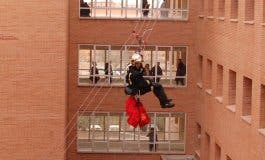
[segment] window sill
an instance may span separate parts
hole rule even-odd
[[[238,19],[230,19],[230,22],[238,23]]]
[[[215,97],[216,101],[220,103],[221,105],[223,102],[223,97],[219,96]]]
[[[204,15],[199,15],[198,18],[204,18]]]
[[[264,136],[265,136],[265,128],[260,128],[262,129],[258,129],[259,133]]]
[[[205,89],[205,91],[208,95],[212,95],[212,89]]]
[[[157,21],[155,20],[162,21],[188,21],[188,18],[184,19],[183,17],[183,19],[177,18],[152,18],[146,17],[148,18],[143,17],[139,18],[135,17],[129,18],[130,17],[125,18],[121,17],[79,17],[80,20],[129,20],[127,21],[134,20],[132,21],[137,20],[152,20]]]
[[[217,20],[224,21],[225,21],[225,17],[218,17]]]
[[[226,108],[233,113],[237,112],[236,111],[236,105],[227,105]]]
[[[265,27],[265,23],[261,23],[261,25]]]
[[[252,115],[247,115],[249,116],[241,116],[241,117],[246,123],[251,124],[252,117],[250,116]]]
[[[161,160],[174,160],[172,159],[177,160],[179,160],[186,159],[184,160],[188,159],[186,160],[192,159],[190,160],[194,159],[194,156],[192,155],[161,155],[160,158],[161,156]]]
[[[198,88],[202,89],[203,87],[201,82],[199,82],[196,84]]]
[[[207,19],[212,19],[213,21],[214,17],[215,16],[207,16]]]
[[[244,21],[245,24],[250,25],[254,25],[254,21]]]
[[[200,156],[200,150],[195,150],[195,156],[196,154],[199,158]]]

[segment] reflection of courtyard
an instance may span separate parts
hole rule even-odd
[[[94,141],[93,143],[87,140],[83,139],[77,141],[77,147],[79,152],[141,152],[145,153],[146,152],[150,152],[149,149],[149,142],[147,141],[140,142],[134,141],[123,141],[125,142],[119,141],[114,141],[106,142]],[[157,142],[157,148],[156,152],[171,153],[183,153],[184,151],[184,144],[182,143],[175,143],[161,142]]]
[[[150,145],[149,138],[145,135],[147,135],[147,132],[141,132],[140,134],[136,134],[128,132],[121,132],[121,134],[118,133],[120,132],[110,132],[105,134],[105,141],[104,139],[104,135],[102,131],[100,135],[100,132],[95,133],[93,137],[94,141],[93,142],[89,140],[89,132],[85,131],[78,131],[78,138],[77,143],[79,153],[80,152],[150,152],[149,149],[149,143]],[[166,141],[160,140],[159,139],[159,132],[158,135],[158,142],[155,142],[157,146],[157,152],[179,153],[184,152],[184,143],[179,141],[179,137],[175,133],[174,135],[173,133],[175,141],[164,140]],[[109,139],[106,138],[109,137]]]

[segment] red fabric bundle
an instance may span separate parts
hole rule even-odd
[[[142,102],[141,105],[138,107],[140,115],[140,119],[139,124],[140,128],[144,127],[145,125],[149,124],[150,120],[150,119],[147,113],[146,112],[146,111],[143,105],[142,106]]]
[[[130,117],[135,109],[136,103],[137,102],[135,98],[133,97],[129,97],[126,102],[126,112]]]
[[[141,128],[150,122],[150,118],[149,118],[143,105],[141,102],[138,102],[138,106],[137,104],[137,100],[133,97],[129,97],[126,102],[126,113],[128,114],[129,118],[127,120],[128,124],[132,125],[135,128],[139,125]]]

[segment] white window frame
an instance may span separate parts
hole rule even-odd
[[[137,153],[144,154],[148,153],[157,154],[184,154],[186,153],[186,149],[187,121],[187,114],[182,112],[174,113],[176,112],[148,112],[148,114],[153,114],[154,116],[154,126],[150,126],[150,125],[147,127],[155,127],[154,134],[155,135],[156,135],[157,129],[156,120],[157,115],[162,114],[168,115],[169,119],[173,113],[173,115],[179,114],[180,115],[184,115],[184,127],[183,142],[173,143],[170,142],[175,140],[167,140],[163,142],[162,142],[158,140],[158,142],[154,141],[154,144],[168,144],[168,151],[145,151],[141,150],[141,144],[145,144],[140,142],[146,142],[143,139],[142,141],[139,139],[140,133],[140,129],[138,128],[134,128],[137,129],[132,132],[136,133],[137,131],[138,139],[136,140],[125,140],[125,135],[126,131],[127,130],[123,129],[124,133],[120,133],[123,137],[121,141],[122,145],[122,150],[120,151],[110,151],[109,149],[109,145],[111,142],[115,142],[114,140],[112,141],[109,140],[109,136],[108,135],[106,140],[98,140],[94,138],[94,133],[92,133],[92,139],[88,139],[92,146],[91,150],[79,149],[78,146],[78,136],[76,133],[76,140],[77,138],[76,145],[76,149],[78,153]],[[95,116],[95,114],[103,114],[107,115],[107,119],[109,119],[111,113],[122,115],[121,120],[120,128],[125,125],[127,122],[126,112],[84,112],[86,113],[79,112],[78,118],[80,116],[86,116],[90,115]],[[133,151],[129,151],[125,149],[125,145],[129,143],[127,142],[137,144],[138,149]],[[107,147],[105,151],[101,150],[95,150],[94,143],[106,143]],[[183,151],[172,151],[170,146],[172,145],[170,144],[176,144],[183,145]],[[182,134],[179,132],[174,132],[168,131],[170,132],[163,132],[169,134],[169,139],[171,133],[177,133]],[[105,134],[107,135],[109,134],[109,130],[104,131],[108,133]],[[171,122],[169,120],[169,129],[170,127]],[[78,124],[78,120],[77,118],[76,125]],[[149,140],[146,144],[149,144],[150,144]],[[94,119],[96,118],[92,118],[92,122]],[[94,132],[94,130],[91,131]],[[87,136],[90,137],[90,135]]]
[[[166,47],[171,48],[170,53],[172,53],[168,55],[173,55],[174,53],[172,52],[174,52],[173,48],[185,48],[186,50],[186,59],[185,63],[186,67],[186,74],[185,76],[177,77],[173,75],[177,72],[172,68],[172,65],[169,66],[171,66],[169,70],[170,74],[169,76],[170,80],[169,84],[163,84],[164,87],[171,88],[184,88],[188,87],[188,62],[189,52],[188,48],[190,47],[184,45],[174,46],[160,46],[150,45],[146,47],[155,47],[155,51],[154,60],[153,64],[156,64],[158,55],[158,48],[161,47],[165,48]],[[123,79],[123,84],[107,83],[102,84],[98,85],[98,84],[85,83],[81,83],[79,80],[79,71],[85,69],[80,69],[79,66],[80,59],[79,58],[80,57],[79,54],[80,46],[84,45],[87,46],[93,46],[94,50],[95,53],[96,51],[96,47],[99,46],[108,46],[109,48],[109,52],[111,55],[111,45],[93,44],[78,44],[78,73],[77,78],[78,82],[78,86],[125,86],[127,85],[125,81],[126,80],[124,76],[120,75],[120,78]],[[184,78],[185,84],[186,85],[176,85],[173,78]],[[126,54],[128,53],[128,49],[127,48],[133,47],[137,47],[137,45],[126,45],[123,47],[119,46],[124,49],[120,51],[124,51],[125,52],[120,54]],[[164,76],[161,77],[168,77],[168,75]],[[121,69],[125,71],[125,68],[123,68]],[[155,72],[157,73],[157,67]],[[154,76],[156,76],[155,79],[156,81],[157,75]],[[171,57],[169,61],[171,62]],[[153,66],[150,66],[150,70],[151,68]],[[114,46],[118,46],[120,45],[116,45]],[[93,60],[90,61],[93,62]]]
[[[183,21],[187,21],[189,20],[189,16],[190,0],[187,0],[187,9],[183,9],[183,0],[181,0],[181,9],[175,8],[173,8],[177,6],[169,6],[171,7],[169,8],[160,8],[159,3],[164,0],[151,0],[153,5],[149,9],[149,15],[145,18],[141,12],[142,12],[142,0],[136,0],[136,8],[132,8],[134,9],[128,7],[128,0],[120,0],[124,2],[121,4],[125,4],[125,8],[123,5],[121,8],[111,7],[112,6],[101,7],[102,9],[106,9],[106,15],[104,16],[97,16],[96,11],[97,7],[98,9],[99,7],[90,6],[91,12],[90,14],[92,14],[91,17],[84,17],[80,15],[81,8],[82,9],[89,9],[85,7],[80,7],[80,0],[79,0],[78,5],[79,3],[78,16],[79,14],[79,19],[116,19],[139,20],[143,20],[147,19],[152,20],[170,20]],[[112,14],[112,10],[119,10],[117,9],[121,10],[121,14],[122,13],[120,17],[113,17]],[[128,10],[135,10],[136,12],[135,16],[129,17],[127,13]],[[165,17],[160,16],[161,12],[162,11],[168,11],[168,15],[172,14],[171,16]],[[180,18],[172,16],[179,11],[181,14]],[[188,12],[186,18],[182,16],[184,12]],[[158,1],[155,3],[157,4],[154,9],[154,1]],[[90,0],[94,3],[98,2],[96,1],[98,0]],[[173,0],[171,0],[169,5],[171,5],[171,4]],[[179,0],[175,0],[176,3]],[[107,4],[108,0],[106,0]],[[155,12],[156,14],[153,13]]]

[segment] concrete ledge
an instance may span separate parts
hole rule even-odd
[[[195,160],[195,157],[192,155],[161,155],[161,160]]]
[[[250,25],[254,25],[254,21],[244,21],[244,23]]]
[[[202,89],[203,87],[202,88],[202,84],[203,83],[199,82],[196,84],[198,88]]]
[[[217,101],[218,102],[222,104],[223,102],[223,97],[219,96],[215,97],[215,98]]]
[[[208,95],[212,95],[212,89],[205,89],[205,91]]]
[[[214,16],[208,16],[205,18],[210,19],[214,19]]]
[[[259,133],[264,136],[265,136],[265,128],[260,128],[262,129],[258,129]]]
[[[195,155],[199,157],[200,157],[200,150],[195,150]]]
[[[223,21],[225,20],[225,17],[219,17],[216,19]]]
[[[238,19],[230,19],[230,22],[238,23]]]
[[[247,115],[249,116],[241,116],[241,117],[246,123],[251,124],[252,117],[250,116],[252,115]]]
[[[201,18],[204,18],[204,15],[200,15],[197,17]]]
[[[236,105],[227,105],[226,108],[230,111],[234,113],[236,112]]]

